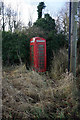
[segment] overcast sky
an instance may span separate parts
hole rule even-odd
[[[19,15],[20,13],[19,17],[25,24],[26,26],[28,24],[29,20],[32,20],[32,22],[35,22],[38,16],[37,13],[37,7],[40,1],[41,3],[43,1],[45,3],[46,7],[43,11],[43,15],[44,13],[48,13],[54,18],[56,18],[56,16],[60,10],[60,9],[64,7],[66,1],[69,1],[67,0],[4,0],[4,1],[6,5],[11,4],[12,8],[18,11]]]

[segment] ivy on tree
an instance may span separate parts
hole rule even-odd
[[[42,10],[46,7],[44,2],[40,2],[38,6],[37,6],[38,18],[38,19],[42,18]]]

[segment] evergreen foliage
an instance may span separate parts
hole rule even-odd
[[[45,17],[40,19],[36,21],[32,27],[26,30],[24,31],[26,32],[13,32],[15,33],[7,32],[3,32],[2,37],[3,35],[3,42],[2,40],[3,47],[2,45],[3,52],[2,56],[3,60],[3,64],[6,65],[18,64],[24,62],[26,63],[26,61],[29,66],[30,62],[30,40],[31,38],[36,36],[45,38],[47,42],[47,66],[49,66],[52,58],[53,56],[53,51],[55,51],[55,52],[66,45],[67,41],[66,40],[66,36],[62,33],[57,33],[56,27],[55,20],[51,18],[52,17],[48,14],[45,14]]]
[[[33,25],[33,26],[20,32],[17,31],[13,33],[9,31],[10,32],[3,32],[2,37],[3,35],[3,42],[2,40],[3,47],[2,45],[3,52],[2,56],[3,62],[4,65],[8,65],[17,64],[24,62],[28,64],[29,66],[30,62],[30,39],[33,37],[42,37],[46,39],[47,45],[47,66],[49,66],[52,58],[53,56],[53,52],[55,52],[59,50],[61,48],[65,46],[66,46],[67,41],[66,40],[66,36],[64,35],[64,31],[63,33],[61,32],[58,33],[56,28],[56,24],[55,21],[48,13],[44,15],[44,18],[42,18],[42,9],[46,8],[45,7],[45,6],[44,2],[40,2],[38,6],[37,5],[38,11],[37,9],[38,13],[38,19],[36,21]]]
[[[56,27],[55,22],[54,18],[53,20],[52,18],[49,14],[45,14],[44,18],[41,18],[37,20],[34,24],[35,26],[40,27],[45,30],[48,31],[56,30],[55,29],[55,25]]]
[[[44,2],[40,2],[38,6],[37,6],[38,18],[38,19],[42,18],[42,10],[46,7]]]
[[[45,14],[44,17],[45,18],[41,18],[36,21],[33,26],[35,26],[39,27],[46,33],[47,47],[47,66],[51,65],[50,64],[50,62],[53,56],[53,50],[55,52],[61,48],[62,47],[64,47],[64,45],[67,45],[66,37],[67,38],[63,33],[64,32],[61,32],[57,33],[57,31],[55,21],[49,14]]]
[[[2,48],[3,50],[2,51],[3,53],[2,54],[3,64],[8,65],[15,64],[13,63],[18,63],[18,65],[21,61],[25,62],[27,56],[28,58],[29,54],[29,45],[28,47],[29,43],[27,45],[27,40],[28,42],[27,37],[25,34],[18,33],[20,34],[16,33],[6,32],[3,32],[2,37],[3,35],[3,39],[2,42],[3,44]],[[28,49],[28,51],[25,50]]]

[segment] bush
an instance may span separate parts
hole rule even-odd
[[[27,59],[29,55],[29,41],[27,40],[27,36],[25,34],[21,33],[15,33],[7,32],[3,32],[2,37],[3,37],[2,44],[3,44],[2,49],[2,55],[3,65],[9,65],[17,63],[18,65],[21,61],[22,62],[26,61],[26,57]]]
[[[3,43],[2,50],[3,54],[2,52],[3,65],[8,65],[19,64],[23,62],[28,64],[29,66],[30,62],[30,40],[32,37],[36,37],[36,36],[45,38],[47,43],[47,67],[49,67],[51,59],[53,56],[52,50],[53,52],[53,50],[56,51],[58,50],[65,45],[66,45],[66,37],[61,33],[58,34],[53,31],[51,31],[47,33],[46,31],[39,27],[33,26],[34,27],[30,27],[30,28],[25,30],[21,32],[17,32],[13,33],[9,32],[3,32],[2,37],[3,35],[2,45]]]

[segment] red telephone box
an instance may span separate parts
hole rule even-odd
[[[46,40],[43,38],[39,37],[35,37],[31,39],[30,42],[30,57],[31,63],[31,67],[33,67],[33,70],[37,70],[39,72],[45,72],[46,70]]]

